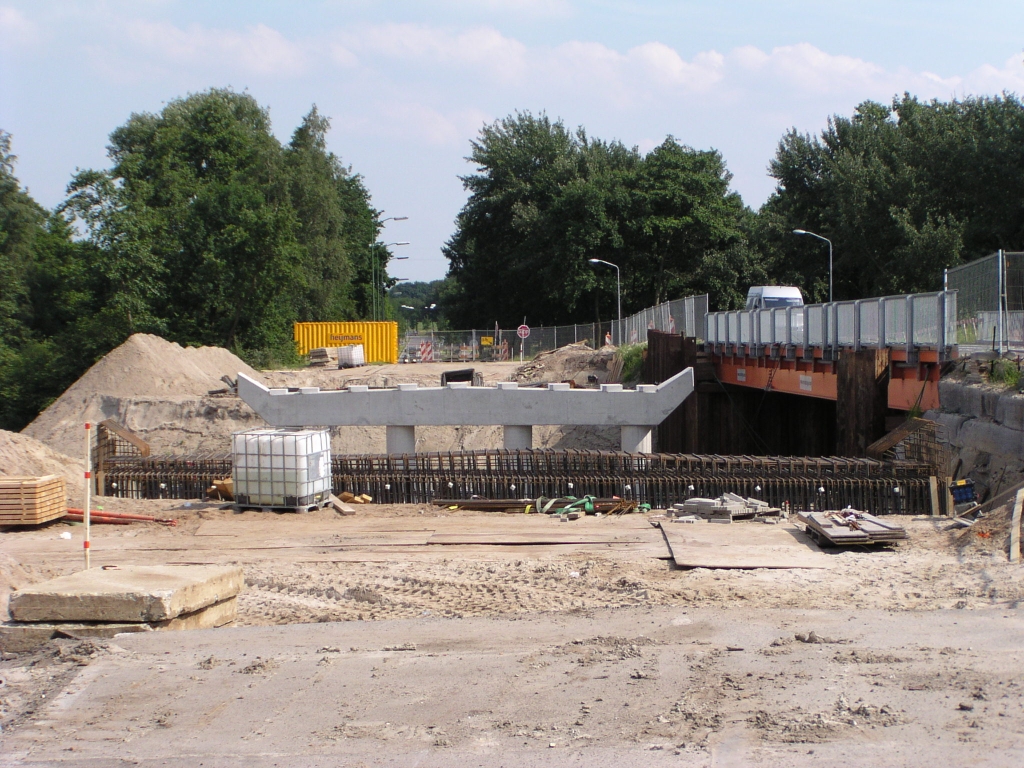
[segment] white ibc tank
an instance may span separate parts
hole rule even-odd
[[[327,430],[271,428],[248,430],[232,434],[233,485],[235,500],[239,505],[294,508],[311,506],[325,501],[332,490],[330,439]]]
[[[355,344],[337,348],[338,354],[339,368],[359,367],[365,365],[365,359],[364,348],[362,344]]]

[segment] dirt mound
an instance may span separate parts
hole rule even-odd
[[[172,403],[203,398],[210,391],[225,387],[220,377],[224,375],[235,378],[240,371],[260,381],[262,376],[229,351],[215,347],[184,347],[150,334],[135,334],[96,363],[57,400],[24,429],[23,433],[35,438],[58,450],[68,453],[77,452],[84,422],[124,416],[124,402],[145,400]]]
[[[513,375],[512,379],[522,384],[539,384],[556,382],[574,381],[577,386],[583,386],[617,382],[622,366],[616,359],[616,347],[606,346],[596,351],[583,342],[579,342],[550,351],[540,353],[531,361],[520,367]]]
[[[27,435],[0,430],[0,476],[42,476],[54,474],[65,477],[69,498],[77,504],[84,495],[83,485],[84,465],[83,461],[58,452],[37,440]],[[84,451],[84,440],[81,433],[85,431],[79,426],[80,441]]]

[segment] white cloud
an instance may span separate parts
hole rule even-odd
[[[306,66],[305,57],[297,44],[287,39],[277,31],[263,24],[257,24],[242,31],[209,29],[195,24],[183,29],[166,22],[136,21],[126,24],[127,39],[142,51],[174,63],[187,66],[226,65],[251,73],[262,75],[293,75],[303,72]]]
[[[0,5],[0,48],[25,48],[32,44],[37,39],[37,30],[36,25],[15,8]]]
[[[525,72],[527,48],[523,43],[503,35],[491,27],[475,27],[460,32],[417,24],[385,24],[364,27],[343,33],[341,39],[346,49],[362,53],[367,57],[382,56],[388,58],[452,66],[468,66],[489,74],[504,82],[516,80]]]
[[[629,59],[641,65],[643,75],[650,77],[653,82],[668,86],[680,86],[688,90],[699,91],[707,89],[722,79],[725,60],[722,55],[714,51],[703,52],[694,57],[693,62],[687,62],[673,48],[658,42],[650,42],[629,50]]]

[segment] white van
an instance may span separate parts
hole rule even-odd
[[[804,303],[800,289],[793,286],[754,286],[749,289],[746,304],[746,310],[782,308],[793,307],[802,307]]]

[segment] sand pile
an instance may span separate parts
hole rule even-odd
[[[187,348],[153,335],[135,334],[95,364],[57,400],[24,429],[22,433],[40,440],[56,450],[74,455],[79,446],[84,422],[113,418],[151,442],[155,449],[193,449],[200,446],[208,429],[205,423],[238,419],[243,423],[223,430],[213,429],[219,444],[221,433],[254,425],[255,415],[235,398],[222,398],[218,401],[206,397],[208,392],[225,386],[219,377],[226,375],[234,379],[240,371],[261,381],[261,375],[227,350],[215,347]],[[232,413],[220,414],[221,406]]]
[[[54,474],[64,476],[70,498],[74,504],[78,504],[84,496],[83,484],[84,461],[58,452],[37,440],[27,435],[0,430],[0,476],[42,476]],[[80,425],[79,432],[80,441],[84,453],[84,430]]]
[[[522,384],[536,384],[556,382],[573,381],[579,386],[588,386],[588,377],[592,376],[596,378],[596,382],[590,381],[590,385],[616,382],[620,370],[616,361],[616,348],[608,345],[596,351],[583,342],[579,342],[550,351],[540,353],[531,361],[525,364],[516,371],[512,379]]]

